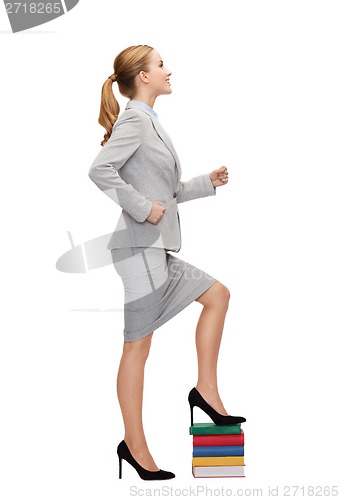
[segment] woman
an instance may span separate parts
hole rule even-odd
[[[195,300],[203,305],[196,331],[196,342],[198,365],[198,382],[188,395],[193,426],[193,408],[198,405],[218,425],[244,422],[246,418],[228,415],[219,396],[217,386],[217,362],[222,333],[230,296],[228,288],[208,274],[167,252],[178,252],[181,246],[180,221],[177,204],[197,198],[214,195],[217,187],[225,185],[228,181],[227,167],[223,166],[207,174],[200,175],[186,182],[181,181],[181,168],[179,159],[170,138],[161,125],[153,108],[157,96],[171,94],[170,77],[171,73],[164,65],[158,52],[149,45],[130,46],[118,54],[114,61],[114,72],[103,85],[99,122],[106,130],[101,150],[90,168],[89,175],[99,188],[123,209],[107,247],[111,252],[113,264],[124,284],[124,345],[117,378],[117,392],[125,427],[125,436],[117,448],[120,478],[123,458],[129,462],[143,479],[170,479],[176,475],[158,468],[148,448],[142,424],[142,408],[144,369],[154,331]],[[117,82],[121,94],[129,99],[125,110],[118,119],[120,108],[112,89],[112,82]]]

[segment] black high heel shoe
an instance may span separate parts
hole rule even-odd
[[[241,423],[246,422],[245,418],[241,416],[223,415],[219,413],[208,404],[201,395],[198,390],[194,387],[189,393],[188,398],[189,403],[191,412],[191,426],[193,426],[193,407],[196,406],[202,409],[213,421],[217,425],[232,425]]]
[[[175,474],[171,472],[160,469],[157,471],[150,471],[144,468],[135,460],[130,451],[125,441],[123,439],[119,444],[117,448],[117,452],[119,460],[119,478],[122,479],[122,459],[124,459],[134,467],[141,478],[145,480],[162,480],[174,478]]]

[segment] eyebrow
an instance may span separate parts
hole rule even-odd
[[[159,62],[163,63],[163,61],[161,59]]]

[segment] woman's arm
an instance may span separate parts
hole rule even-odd
[[[178,185],[177,192],[177,203],[179,203],[206,196],[215,195],[216,191],[212,183],[209,173],[197,176],[193,178],[188,181],[180,181]]]
[[[125,163],[137,150],[140,147],[143,127],[143,121],[140,115],[132,110],[126,110],[120,121],[113,128],[112,133],[108,141],[102,148],[92,164],[88,173],[91,180],[108,196],[114,201],[138,222],[144,222],[151,212],[152,202],[139,193],[132,185],[126,183],[120,176],[118,171]]]

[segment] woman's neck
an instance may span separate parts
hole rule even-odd
[[[153,108],[156,97],[152,97],[143,95],[141,94],[136,94],[138,95],[134,96],[132,100],[137,100],[143,102],[152,108]]]

